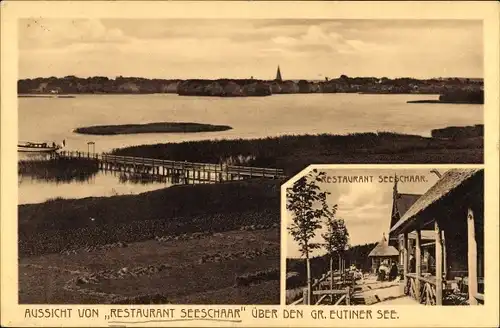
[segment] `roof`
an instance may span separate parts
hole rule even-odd
[[[368,256],[371,257],[382,257],[397,256],[399,255],[399,251],[394,247],[388,245],[387,240],[384,236],[380,242],[379,242],[369,254]]]
[[[400,217],[402,217],[411,207],[422,195],[414,194],[398,194],[398,196],[396,200],[396,207],[399,213]]]
[[[391,229],[391,233],[401,228],[403,224],[408,222],[420,214],[431,205],[435,203],[455,189],[479,173],[483,171],[483,169],[453,169],[448,171],[423,195],[414,203],[395,225]]]
[[[421,230],[421,240],[435,240],[436,235],[434,230]],[[416,232],[412,232],[408,234],[408,238],[411,239],[416,239]]]
[[[397,193],[395,197],[393,210],[395,210],[396,211],[398,215],[392,214],[390,230],[408,210],[422,195],[414,194],[409,194]]]

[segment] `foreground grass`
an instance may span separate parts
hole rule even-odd
[[[265,179],[223,183],[185,186],[177,186],[135,195],[125,195],[109,197],[93,197],[81,199],[58,199],[39,204],[18,205],[19,256],[27,256],[58,252],[71,247],[108,244],[120,241],[131,242],[152,239],[155,235],[168,234],[173,235],[205,231],[225,231],[235,229],[243,225],[279,223],[279,205],[280,185],[282,181]]]
[[[232,231],[192,240],[161,242],[154,240],[132,243],[124,248],[115,248],[88,253],[84,252],[70,255],[50,254],[20,259],[19,269],[19,303],[51,304],[60,303],[100,303],[148,303],[155,299],[160,299],[165,303],[190,304],[279,304],[279,280],[262,281],[248,286],[237,286],[235,282],[238,275],[249,274],[272,268],[279,269],[280,235],[278,228],[259,231]],[[105,279],[95,283],[76,286],[70,282],[77,276],[91,274],[100,270],[108,270],[117,271],[124,268],[145,267],[160,264],[166,265],[167,269],[138,277],[128,276],[117,279]],[[250,259],[242,257],[218,262],[199,262],[200,258],[209,254],[219,254],[241,252],[264,248],[268,250],[266,254]]]
[[[205,132],[223,131],[232,129],[230,126],[205,124],[187,122],[157,122],[159,123],[137,124],[111,125],[107,125],[84,127],[77,128],[74,132],[82,134],[99,135],[137,134],[142,133],[182,133]]]
[[[182,304],[279,304],[279,281],[257,280],[249,285],[238,284],[238,277],[251,277],[260,272],[280,269],[279,197],[281,180],[255,180],[206,185],[177,186],[133,196],[129,195],[78,199],[57,199],[43,203],[18,206],[19,218],[19,299],[20,303],[53,304],[101,304],[108,303],[129,304],[171,303]],[[81,275],[88,276],[105,270],[115,273],[126,268],[130,270],[162,265],[164,270],[155,270],[144,275],[101,279],[96,282],[79,285],[73,281]],[[259,230],[241,230],[249,226],[264,227]],[[200,238],[185,238],[201,232]],[[112,247],[92,247],[111,243]],[[166,240],[158,237],[170,236]]]
[[[241,164],[254,166],[280,168],[284,169],[286,174],[291,175],[296,173],[312,163],[319,164],[333,163],[337,164],[390,163],[483,163],[483,139],[481,134],[472,136],[468,133],[462,138],[429,138],[418,136],[383,132],[379,133],[363,133],[347,135],[332,135],[328,134],[272,137],[262,139],[212,140],[136,146],[116,149],[112,153],[119,155],[214,163],[221,163],[240,158],[245,159]],[[437,130],[432,132],[438,136],[449,134]]]

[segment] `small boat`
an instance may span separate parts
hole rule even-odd
[[[25,142],[23,143],[18,143],[18,152],[55,152],[62,148],[63,147],[54,143],[51,144],[45,143]]]

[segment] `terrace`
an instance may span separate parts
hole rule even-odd
[[[392,228],[390,234],[400,239],[400,249],[403,254],[403,264],[405,293],[415,299],[420,303],[431,305],[449,305],[453,304],[470,305],[484,304],[484,243],[483,228],[484,216],[483,212],[484,204],[484,170],[450,170],[431,188],[424,195],[420,197]],[[428,265],[424,273],[422,266],[422,251],[427,251],[427,255],[434,252],[435,264]],[[424,234],[428,236],[432,231],[434,235],[434,241],[423,244],[421,239]],[[411,233],[415,235],[414,243],[409,237]],[[412,264],[410,256],[413,252],[415,260]]]

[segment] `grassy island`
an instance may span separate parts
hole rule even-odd
[[[158,123],[136,124],[112,125],[105,125],[85,127],[81,127],[74,130],[75,133],[83,134],[100,135],[136,134],[145,133],[184,133],[207,132],[224,131],[232,129],[230,126],[205,124],[186,122],[156,122]]]
[[[456,104],[484,104],[484,90],[447,90],[439,95],[439,100],[419,100],[409,101],[406,103],[421,103]]]

